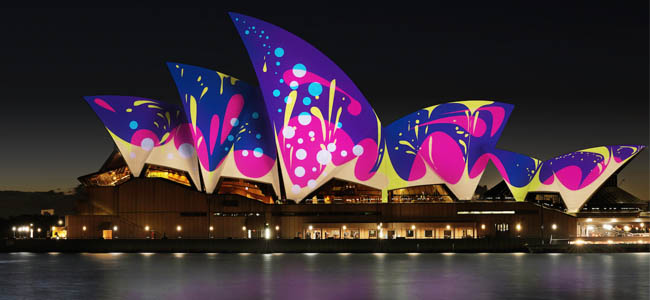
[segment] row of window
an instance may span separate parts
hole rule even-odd
[[[274,212],[271,216],[371,216],[380,215],[378,212]],[[225,217],[245,217],[260,216],[264,214],[259,212],[214,212],[212,216]],[[207,214],[203,213],[201,216],[205,216]]]

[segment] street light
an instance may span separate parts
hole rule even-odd
[[[482,230],[485,230],[486,226],[485,224],[482,224],[481,227]]]
[[[116,225],[114,226],[113,227],[113,231],[118,231],[118,226]]]
[[[276,225],[275,228],[276,231],[279,231],[280,228],[279,225]]]
[[[63,223],[63,221],[62,220],[58,220],[58,225],[62,225]]]
[[[557,229],[557,225],[556,224],[552,224],[552,230],[556,230]]]
[[[83,231],[86,231],[87,227],[84,225],[82,228]],[[40,233],[40,229],[39,227],[39,231]]]
[[[214,229],[214,227],[213,226],[209,226],[209,231],[213,231]]]
[[[450,230],[451,226],[450,225],[446,225],[446,229],[449,230]]]
[[[182,228],[179,224],[176,228],[179,233],[182,229]]]
[[[516,229],[517,231],[521,231],[521,224],[517,223],[519,224],[516,224]]]
[[[150,231],[150,226],[146,225],[144,229],[146,231]]]

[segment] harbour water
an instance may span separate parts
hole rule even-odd
[[[0,253],[0,298],[59,299],[335,299],[608,299],[648,299],[650,292],[650,253],[590,254],[445,254],[218,254],[178,253],[174,254],[132,253],[87,254],[49,253]]]

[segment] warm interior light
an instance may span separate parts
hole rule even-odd
[[[517,223],[519,224],[516,224],[516,230],[519,231],[521,230],[521,224]]]
[[[347,228],[346,224],[345,226],[344,224],[342,228],[344,229],[342,230],[344,230],[348,229]]]
[[[269,228],[265,228],[264,232],[265,238],[266,239],[270,239],[271,235],[270,234],[270,230]]]
[[[86,231],[87,227],[84,225],[82,228],[83,231]],[[40,227],[38,231],[40,232]]]
[[[118,231],[118,226],[113,226],[113,231]]]
[[[452,227],[450,225],[446,225],[446,229],[448,230]]]
[[[176,227],[177,231],[181,231],[182,229],[183,228],[179,225]]]
[[[145,229],[144,227],[145,231],[150,231],[150,227],[147,225],[146,227],[145,225]]]
[[[481,228],[483,231],[486,227],[486,225],[484,224],[483,225],[482,223]]]
[[[591,222],[594,220],[591,218],[587,218],[586,222],[587,220],[587,222]]]
[[[612,230],[613,226],[609,224],[604,224],[603,227],[603,229],[610,230]]]
[[[310,231],[313,230],[313,226],[311,225],[309,225],[308,228]]]
[[[640,227],[644,228],[643,227],[646,225],[644,223],[640,223]]]
[[[631,227],[627,225],[624,226],[624,231],[629,232],[631,229]]]
[[[63,224],[63,221],[62,220],[58,220],[58,224],[61,225]]]
[[[244,232],[246,230],[246,226],[243,226],[242,229]]]
[[[413,224],[411,227],[411,230],[415,230],[416,228],[415,224],[414,226]]]
[[[213,231],[214,227],[213,229],[213,226],[209,226],[209,231]]]
[[[614,243],[613,240],[608,240],[607,243],[609,244],[613,244]]]
[[[617,219],[616,218],[612,218],[611,221],[612,222],[617,222]]]
[[[580,245],[584,244],[584,241],[582,240],[577,240],[576,239],[575,244]]]
[[[279,231],[280,228],[279,225],[276,225],[275,228],[276,231]]]
[[[552,224],[552,229],[555,230],[557,229],[557,225],[556,224]]]
[[[37,231],[38,232],[40,233],[41,232],[41,228],[38,228]]]

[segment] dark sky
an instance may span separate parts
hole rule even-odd
[[[101,8],[28,7],[24,8],[2,8],[0,14],[2,71],[0,81],[2,108],[0,112],[0,190],[45,190],[74,187],[78,176],[97,171],[114,146],[113,142],[82,96],[97,94],[133,95],[179,103],[177,92],[165,65],[165,61],[176,61],[215,69],[252,83],[257,83],[245,49],[226,12],[235,11],[257,17],[278,25],[310,42],[333,60],[351,77],[373,106],[385,125],[420,108],[448,101],[486,99],[516,104],[498,147],[544,159],[588,147],[611,144],[649,144],[648,1],[612,1],[596,4],[588,2],[584,5],[527,1],[517,4],[499,5],[489,2],[430,5],[425,7],[412,7],[395,2],[385,7],[352,7],[324,2],[317,6],[276,7],[277,1],[268,1],[273,4],[265,7],[163,8],[157,7]],[[620,174],[621,186],[644,200],[649,196],[649,153],[647,149]],[[481,182],[490,186],[501,180],[491,166]]]

